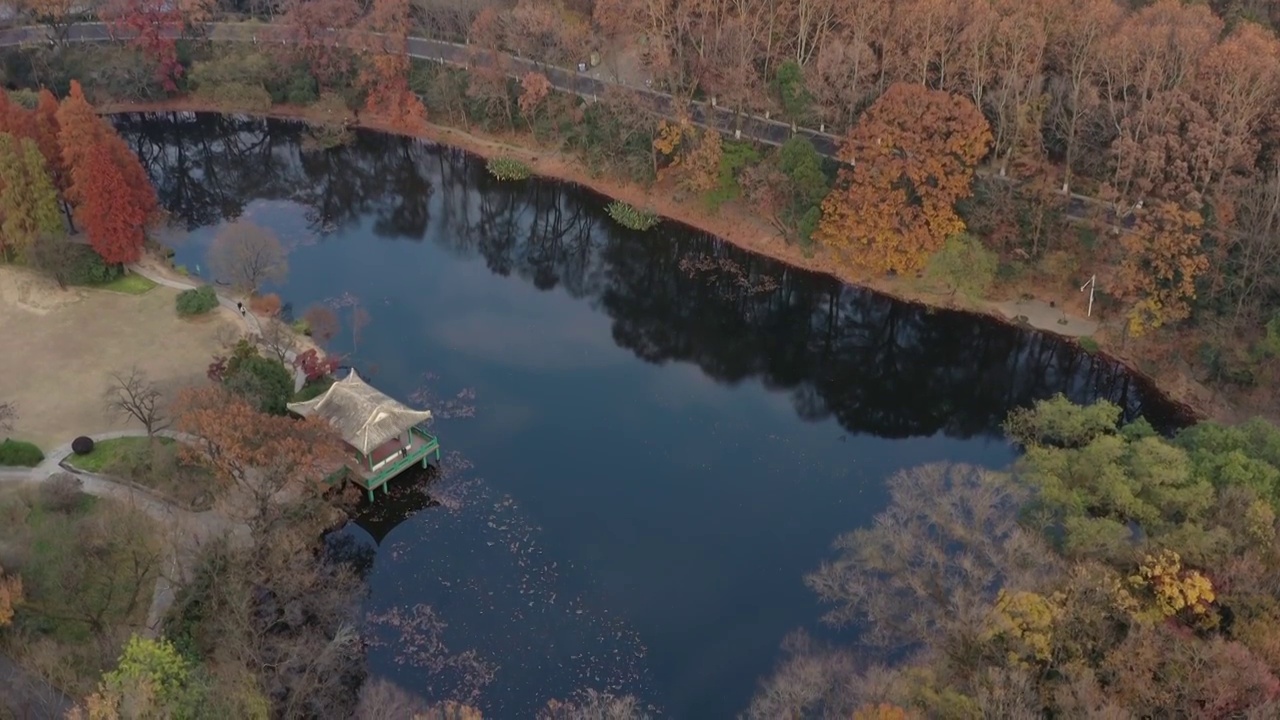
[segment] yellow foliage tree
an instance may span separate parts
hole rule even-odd
[[[1033,592],[1023,591],[1010,592],[1002,588],[989,618],[989,627],[984,636],[985,640],[998,642],[1005,647],[1009,661],[1012,665],[1021,666],[1046,662],[1051,658],[1056,620],[1060,615],[1064,597],[1057,593],[1048,597]]]
[[[1202,244],[1200,229],[1204,221],[1198,212],[1186,210],[1173,203],[1159,201],[1140,211],[1136,227],[1120,239],[1123,256],[1115,280],[1116,293],[1133,302],[1128,319],[1129,332],[1138,337],[1148,330],[1186,318],[1190,313],[1190,301],[1196,297],[1195,279],[1210,266]]]
[[[1213,627],[1218,620],[1211,606],[1217,596],[1210,580],[1198,571],[1185,569],[1178,553],[1166,549],[1155,555],[1147,555],[1135,574],[1128,578],[1128,584],[1136,596],[1138,607],[1135,617],[1141,621],[1157,622],[1180,615],[1188,616],[1190,624],[1200,627]]]
[[[652,144],[655,151],[660,155],[670,159],[674,164],[678,162],[678,152],[685,137],[693,128],[687,119],[682,118],[675,121],[661,120],[658,126],[657,134]]]
[[[916,84],[893,84],[865,113],[841,146],[839,159],[853,167],[841,170],[836,188],[823,200],[821,220],[814,237],[841,253],[849,263],[873,273],[914,271],[920,269],[948,237],[964,231],[965,225],[955,211],[955,203],[970,194],[975,164],[985,155],[993,139],[986,119],[970,100]]]
[[[720,134],[713,130],[703,130],[696,144],[686,155],[683,161],[683,171],[680,178],[680,186],[689,191],[699,193],[709,191],[717,185],[719,180],[719,171],[723,152]]]

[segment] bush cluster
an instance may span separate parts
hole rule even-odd
[[[218,306],[218,298],[212,286],[206,285],[195,289],[185,290],[178,295],[176,301],[176,308],[179,315],[184,316],[192,316],[204,314],[212,310]]]
[[[11,466],[34,467],[44,460],[43,452],[33,443],[9,439],[0,442],[0,466]]]
[[[106,264],[98,254],[89,247],[76,245],[73,251],[73,259],[67,263],[66,280],[68,284],[77,285],[98,285],[110,282],[118,278],[123,273],[120,267]]]

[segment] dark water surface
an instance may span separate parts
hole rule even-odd
[[[221,223],[240,214],[275,230],[291,249],[289,278],[275,290],[298,312],[320,302],[336,308],[344,325],[334,345],[377,386],[398,398],[431,403],[448,457],[428,508],[421,486],[403,482],[347,535],[378,549],[370,571],[370,612],[399,618],[383,626],[370,657],[372,670],[432,699],[468,687],[461,668],[417,665],[412,607],[428,604],[445,623],[444,640],[452,652],[471,650],[498,669],[480,704],[493,718],[526,717],[547,699],[588,687],[634,693],[674,718],[729,718],[745,707],[759,678],[771,669],[782,637],[795,627],[815,628],[820,609],[800,578],[822,561],[834,536],[867,522],[885,504],[887,476],[913,464],[945,460],[1003,466],[1013,457],[997,426],[1010,409],[1061,391],[1079,401],[1108,398],[1162,427],[1178,422],[1176,412],[1138,379],[1057,339],[969,316],[900,303],[765,259],[669,222],[644,235],[621,230],[603,213],[604,199],[576,186],[552,182],[497,183],[474,158],[452,149],[366,132],[341,150],[319,150],[299,125],[210,115],[120,115],[115,120],[148,166],[164,205],[189,232],[172,232],[178,262],[207,276],[206,249]]]

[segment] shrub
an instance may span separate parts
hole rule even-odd
[[[184,316],[193,316],[207,313],[218,306],[218,299],[212,286],[206,285],[195,289],[185,290],[178,295],[176,301],[176,308],[179,315]]]
[[[1096,354],[1099,350],[1099,345],[1092,337],[1084,336],[1077,339],[1080,347],[1086,352],[1092,354]]]
[[[39,487],[39,496],[41,504],[47,509],[57,512],[67,513],[77,509],[80,505],[83,497],[82,488],[83,484],[81,479],[70,473],[62,472],[49,476]]]
[[[485,166],[489,173],[498,180],[507,181],[516,181],[528,179],[532,173],[528,165],[514,158],[503,156],[490,159]]]
[[[93,451],[95,444],[92,438],[85,436],[81,436],[74,439],[71,446],[73,452],[77,455],[87,455]]]
[[[34,467],[44,460],[43,452],[35,445],[29,442],[7,439],[0,443],[0,466],[15,466]]]
[[[310,325],[307,319],[303,318],[294,321],[290,327],[298,334],[306,336],[311,336],[312,333]]]
[[[650,229],[660,222],[658,216],[651,211],[638,209],[627,203],[615,200],[607,206],[606,211],[614,220],[624,227],[632,230],[643,231]]]
[[[292,399],[294,388],[294,373],[276,360],[263,357],[254,349],[235,353],[227,362],[222,382],[227,389],[245,398],[263,412],[282,416],[287,413],[286,404]]]
[[[231,111],[262,112],[272,108],[272,96],[264,87],[235,82],[201,86],[195,96],[215,106],[218,110]]]
[[[958,293],[973,299],[981,299],[989,288],[995,277],[998,265],[998,257],[983,245],[981,241],[972,235],[961,233],[949,237],[943,246],[930,260],[925,271],[927,277],[947,283],[953,294]]]
[[[106,264],[99,255],[88,246],[74,245],[71,251],[72,259],[67,262],[66,277],[66,283],[76,285],[96,285],[108,283],[120,276],[122,272],[119,267]]]
[[[256,295],[250,297],[249,306],[252,311],[257,314],[269,317],[274,317],[281,311],[282,305],[281,298],[276,294],[273,293],[260,296]]]

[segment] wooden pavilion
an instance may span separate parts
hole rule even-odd
[[[387,493],[386,484],[418,461],[426,468],[432,455],[438,463],[441,456],[438,438],[421,428],[433,415],[428,411],[414,410],[365,383],[353,368],[347,376],[335,382],[326,392],[311,400],[287,404],[289,410],[303,417],[318,417],[326,420],[335,427],[351,452],[351,458],[340,471],[367,492],[370,501],[374,501],[375,491],[381,487]]]

